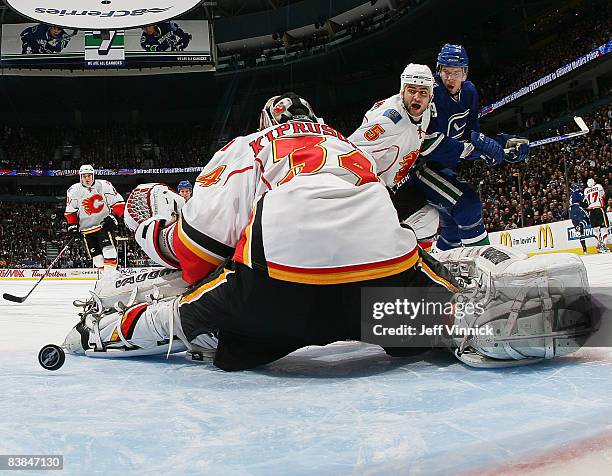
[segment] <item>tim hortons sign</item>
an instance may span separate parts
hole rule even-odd
[[[202,0],[6,0],[9,6],[19,13],[34,20],[47,24],[61,26],[66,28],[96,30],[108,30],[127,29],[160,22],[174,18],[197,6]]]

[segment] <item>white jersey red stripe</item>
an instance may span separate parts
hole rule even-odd
[[[599,208],[605,208],[605,191],[601,184],[596,184],[592,187],[588,187],[584,189],[584,197],[588,204],[587,209]]]
[[[122,217],[125,205],[123,198],[115,189],[111,183],[105,180],[96,179],[91,187],[86,187],[80,183],[76,183],[69,188],[67,192],[67,202],[65,212],[66,221],[70,224],[78,224],[80,231],[95,231],[100,228],[104,219],[112,213],[118,217]]]
[[[193,197],[182,209],[180,222],[173,232],[173,250],[178,258],[186,280],[192,283],[206,276],[224,259],[231,256],[237,261],[251,267],[267,269],[270,276],[284,280],[317,284],[332,284],[388,276],[414,265],[417,259],[415,252],[416,240],[412,231],[401,227],[387,191],[377,178],[375,164],[370,156],[361,152],[345,137],[327,125],[307,122],[290,122],[236,139],[215,154],[196,180]]]

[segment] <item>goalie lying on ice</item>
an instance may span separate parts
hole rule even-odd
[[[83,319],[65,341],[69,350],[99,357],[138,355],[171,351],[175,336],[189,351],[216,348],[214,364],[225,370],[242,370],[272,362],[302,347],[362,338],[360,313],[361,293],[363,288],[417,288],[424,299],[436,294],[447,303],[459,289],[448,269],[417,247],[414,231],[400,226],[396,209],[377,175],[376,163],[342,135],[316,117],[307,101],[293,93],[271,98],[262,110],[260,131],[232,141],[216,153],[199,175],[192,199],[187,202],[163,185],[150,184],[138,187],[127,199],[125,221],[143,250],[160,265],[177,269],[192,288],[180,295],[147,302],[114,311],[95,301],[83,311]],[[560,356],[573,346],[550,346],[550,340],[573,339],[588,329],[588,314],[578,312],[566,323],[568,288],[576,286],[580,297],[589,297],[582,264],[565,257],[553,262],[488,247],[474,252],[460,250],[443,258],[452,267],[457,265],[467,289],[456,296],[477,300],[496,313],[490,323],[501,324],[499,337],[515,339],[511,344],[489,343],[477,338],[450,342],[464,362],[469,351],[496,361]],[[536,287],[540,294],[511,295],[500,288],[507,281],[509,286]],[[385,347],[390,355],[420,354],[431,347]],[[522,353],[516,341],[529,341],[535,350]],[[480,323],[481,315],[476,323],[465,319],[459,325],[471,327]],[[540,312],[533,313],[533,305],[540,303]]]
[[[589,286],[583,262],[573,254],[540,255],[529,258],[524,254],[513,249],[499,246],[484,246],[471,248],[460,248],[436,255],[461,284],[461,291],[455,294],[454,301],[478,303],[484,311],[477,315],[454,317],[455,335],[446,337],[440,344],[450,348],[458,359],[470,366],[490,368],[527,364],[568,354],[580,348],[593,331]],[[202,328],[196,338],[187,339],[180,316],[181,307],[202,293],[233,277],[235,271],[224,268],[202,286],[190,293],[134,305],[124,311],[109,310],[100,305],[77,325],[67,337],[64,346],[69,352],[96,357],[124,357],[165,353],[170,351],[170,342],[178,337],[172,346],[173,353],[188,350],[199,352],[215,350],[217,343],[217,329]],[[491,327],[492,333],[469,332],[470,329],[482,328]],[[108,307],[114,297],[107,295],[102,298]],[[139,289],[139,296],[147,294],[146,284]],[[149,289],[160,285],[160,281],[149,285]],[[168,280],[178,278],[174,271]]]

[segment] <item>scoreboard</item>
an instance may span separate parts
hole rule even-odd
[[[211,31],[207,20],[169,20],[136,28],[121,30],[83,30],[42,23],[3,24],[0,48],[0,65],[5,73],[17,74],[21,71],[55,69],[85,70],[95,68],[124,69],[147,74],[147,68],[154,68],[176,66],[199,66],[206,70],[214,70]]]

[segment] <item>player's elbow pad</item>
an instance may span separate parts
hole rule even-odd
[[[155,217],[151,217],[140,224],[135,233],[135,237],[138,244],[147,255],[147,256],[158,264],[167,268],[180,269],[177,259],[172,248],[171,237],[171,227],[165,227],[165,220]]]

